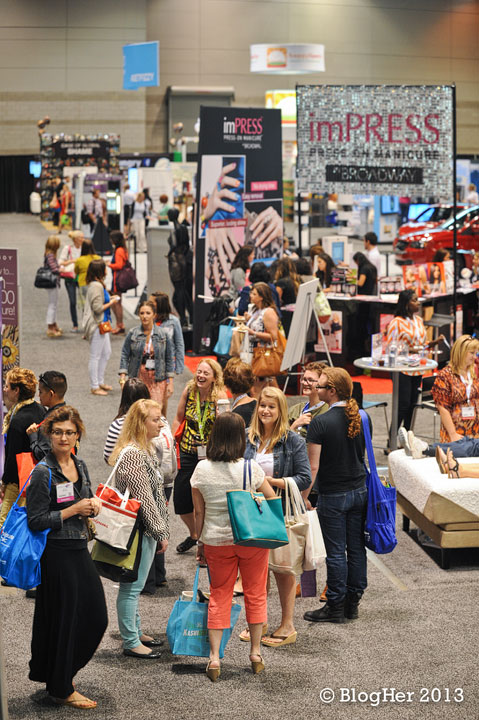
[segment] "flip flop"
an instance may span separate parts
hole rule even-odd
[[[86,697],[76,691],[72,694],[79,697],[69,699],[55,698],[53,696],[52,700],[58,705],[76,708],[79,709],[93,709],[97,707],[97,702],[90,699]]]
[[[250,637],[249,628],[245,628],[238,636],[241,641],[246,642],[250,642]],[[264,624],[263,625],[262,632],[262,636],[266,636],[267,630],[268,632],[268,624],[266,623]]]
[[[297,637],[297,631],[295,631],[287,636],[278,636],[273,634],[269,636],[262,638],[261,643],[266,646],[271,647],[278,647],[290,644],[295,644]],[[277,639],[280,642],[276,642]]]
[[[446,464],[440,454],[440,450],[439,446],[436,446],[435,455],[436,460],[440,470],[441,474],[447,474],[447,471]],[[446,459],[447,461],[447,457],[446,455]]]

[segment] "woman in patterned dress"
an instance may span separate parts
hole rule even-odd
[[[432,389],[432,395],[441,419],[440,441],[446,442],[459,440],[463,437],[479,437],[479,382],[475,370],[475,363],[476,353],[479,348],[479,342],[469,335],[462,335],[455,342],[451,350],[450,363],[438,373]]]
[[[228,398],[223,388],[223,374],[220,366],[214,359],[206,358],[199,363],[194,378],[188,383],[181,396],[172,426],[172,432],[175,437],[180,425],[185,424],[179,441],[179,471],[175,479],[174,492],[174,503],[175,513],[179,515],[189,530],[189,536],[177,546],[177,552],[181,554],[186,552],[197,544],[197,535],[190,481],[198,462],[206,458],[206,447],[216,416],[216,404],[219,399]]]
[[[124,655],[141,659],[154,659],[160,657],[158,649],[162,642],[142,632],[138,606],[139,596],[145,584],[155,553],[164,553],[168,545],[169,531],[169,523],[160,464],[152,442],[159,434],[162,425],[160,404],[152,400],[140,399],[132,405],[125,418],[120,436],[112,454],[111,463],[119,458],[115,476],[115,485],[123,494],[128,487],[131,497],[141,501],[140,516],[140,527],[143,531],[141,555],[137,580],[132,583],[120,583],[117,601],[118,622],[123,644]]]
[[[250,302],[255,307],[251,314],[244,313],[248,333],[250,342],[250,352],[252,353],[255,346],[269,346],[276,342],[278,338],[279,326],[280,321],[278,314],[269,285],[263,282],[258,282],[253,285],[250,292]],[[276,378],[262,377],[255,377],[254,385],[251,393],[254,397],[258,398],[263,388],[267,385],[277,386]]]
[[[422,319],[418,314],[420,307],[416,291],[412,289],[407,289],[400,292],[394,318],[387,328],[387,344],[395,341],[396,345],[402,344],[408,346],[408,353],[412,353],[417,346],[431,348],[443,340],[445,336],[441,335],[435,340],[427,343],[426,330]],[[412,371],[405,373],[399,373],[398,429],[403,421],[406,430],[410,429],[413,411],[417,401],[422,377],[421,373]]]

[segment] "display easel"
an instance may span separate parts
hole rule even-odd
[[[296,306],[294,311],[291,325],[281,367],[281,371],[290,370],[294,365],[299,364],[304,366],[307,334],[312,314],[314,315],[321,339],[324,345],[329,364],[333,366],[331,357],[323,332],[321,324],[317,316],[314,306],[314,300],[317,293],[319,281],[317,278],[300,285],[296,301]],[[289,375],[299,375],[302,373],[289,373],[282,392],[285,392],[288,385]]]

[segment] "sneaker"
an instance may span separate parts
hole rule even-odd
[[[193,537],[189,536],[187,538],[176,547],[176,551],[181,554],[185,553],[197,544],[197,540],[192,538]]]
[[[406,455],[411,456],[412,452],[408,438],[408,433],[404,427],[400,427],[398,431],[397,440],[400,447],[404,448]]]
[[[407,438],[411,453],[414,459],[421,459],[425,456],[424,454],[428,448],[428,443],[418,438],[414,435],[413,431],[408,431]]]

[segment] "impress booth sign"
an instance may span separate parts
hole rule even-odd
[[[298,187],[301,192],[325,191],[385,195],[390,194],[436,196],[452,201],[453,189],[453,88],[449,86],[297,86]]]

